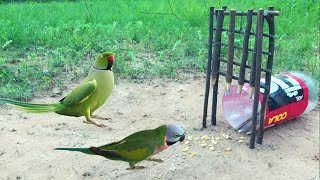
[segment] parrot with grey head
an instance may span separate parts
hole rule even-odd
[[[13,105],[18,109],[28,112],[37,113],[41,113],[54,112],[61,115],[72,116],[85,116],[86,120],[84,123],[93,124],[100,127],[104,127],[104,125],[98,124],[91,120],[91,117],[104,120],[109,119],[97,116],[93,116],[92,113],[101,106],[102,106],[111,94],[114,84],[114,78],[112,70],[112,67],[114,63],[114,54],[111,52],[104,52],[99,55],[92,66],[86,79],[69,94],[56,103],[50,104],[35,104],[24,102],[11,100],[0,98],[0,102],[7,103]]]
[[[130,135],[123,139],[122,140],[105,145],[97,147],[83,148],[55,148],[55,150],[59,150],[76,151],[92,155],[99,155],[111,160],[116,160],[128,162],[130,167],[126,170],[136,169],[140,169],[145,168],[142,166],[136,166],[134,165],[144,160],[149,160],[159,162],[164,162],[160,159],[155,159],[150,157],[166,149],[172,145],[180,141],[181,143],[185,137],[185,133],[183,129],[176,125],[171,124],[167,124],[154,129],[140,131]]]

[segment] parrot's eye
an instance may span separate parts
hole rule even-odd
[[[176,133],[175,134],[174,132],[173,137],[178,138],[176,137],[180,137],[180,135]]]

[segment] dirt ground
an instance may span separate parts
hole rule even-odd
[[[54,113],[44,114],[33,114],[19,111],[5,105],[0,105],[0,179],[132,179],[226,179],[304,179],[311,180],[319,179],[319,108],[303,116],[266,130],[263,145],[257,145],[253,151],[248,148],[249,136],[240,134],[232,129],[223,118],[221,107],[221,88],[218,112],[218,125],[214,127],[210,126],[201,132],[193,129],[200,127],[202,118],[205,78],[194,79],[190,77],[185,82],[167,82],[158,79],[138,84],[128,82],[124,80],[117,80],[113,93],[109,99],[95,114],[106,117],[111,117],[113,121],[98,121],[112,128],[99,128],[95,126],[82,123],[84,117],[72,117],[62,116]],[[112,161],[99,156],[92,156],[77,152],[57,151],[52,149],[59,147],[81,147],[98,146],[119,140],[134,132],[145,129],[158,127],[160,125],[169,123],[179,124],[184,128],[187,134],[187,140],[183,143],[178,143],[156,156],[164,160],[164,163],[145,161],[138,164],[146,167],[145,169],[130,171],[126,170],[128,163],[119,161]],[[56,102],[70,91],[76,84],[69,86],[60,96],[55,89],[42,98],[35,99],[31,102],[43,103]],[[202,137],[208,134],[207,147],[201,147]],[[246,138],[243,143],[238,143],[241,136]],[[229,135],[229,140],[224,136]]]

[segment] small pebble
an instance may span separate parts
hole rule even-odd
[[[82,174],[82,176],[87,177],[91,176],[92,174],[90,172],[86,172]]]
[[[230,135],[226,135],[225,138],[229,140],[233,139],[231,138]]]
[[[176,169],[177,168],[173,165],[171,165],[170,170],[171,171],[175,171]]]
[[[215,148],[213,147],[208,148],[212,151],[214,151]]]
[[[232,148],[230,147],[227,148],[223,150],[226,151],[230,151],[228,152],[232,151]]]

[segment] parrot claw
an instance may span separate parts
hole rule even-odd
[[[96,115],[91,116],[92,118],[102,120],[112,120],[112,118],[107,118]]]
[[[146,167],[142,166],[131,166],[125,170],[131,170],[144,169]]]
[[[148,157],[150,158],[145,159],[148,161],[152,161],[160,163],[161,163],[165,162],[161,159],[159,159]]]
[[[108,127],[102,124],[98,124],[93,121],[83,121],[83,123],[90,124],[92,124],[99,127],[105,128]]]

